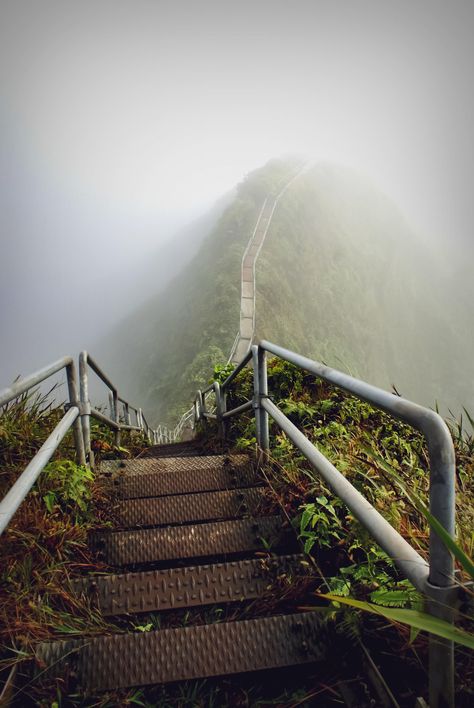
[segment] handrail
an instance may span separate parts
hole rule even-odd
[[[129,430],[140,431],[147,436],[149,442],[157,442],[157,431],[150,427],[141,408],[136,408],[123,398],[118,395],[118,390],[96,362],[87,351],[81,351],[79,358],[80,392],[81,408],[81,420],[86,458],[93,467],[94,461],[93,452],[91,448],[90,421],[91,416],[115,430],[115,445],[120,445],[122,431]],[[89,367],[102,381],[110,391],[110,417],[92,407],[89,398],[88,371]],[[135,412],[137,425],[131,425],[130,409]],[[124,423],[120,422],[119,403],[122,403]]]
[[[432,615],[451,623],[457,590],[454,580],[454,558],[437,533],[430,526],[429,564],[418,553],[358,491],[269,398],[266,359],[271,354],[296,366],[407,423],[422,433],[427,441],[430,466],[430,511],[450,535],[454,537],[455,509],[455,463],[454,446],[448,427],[442,418],[433,411],[277,345],[264,340],[253,346],[234,370],[220,386],[214,386],[217,407],[216,418],[223,434],[225,435],[224,421],[234,415],[239,415],[253,408],[256,422],[257,443],[265,457],[269,451],[269,416],[282,429],[334,492],[348,507],[416,588],[428,596],[428,610]],[[454,706],[454,643],[430,636],[430,707]],[[251,359],[254,387],[254,398],[230,410],[226,409],[226,394],[230,385]],[[211,417],[197,401],[202,394],[199,390],[195,402],[197,420]]]
[[[72,357],[67,356],[43,368],[0,392],[0,407],[4,406],[19,396],[56,374],[65,368],[67,378],[69,401],[66,412],[47,439],[9,490],[0,503],[0,536],[4,530],[58,447],[64,437],[72,426],[73,429],[77,460],[79,464],[85,464],[86,460],[82,432],[79,420],[80,406],[77,394],[77,382],[75,366]]]

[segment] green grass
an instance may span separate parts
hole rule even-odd
[[[17,664],[20,676],[29,665],[38,641],[84,633],[94,634],[111,628],[85,598],[78,598],[71,590],[70,579],[98,567],[88,548],[88,533],[94,529],[108,527],[110,502],[105,493],[94,485],[94,473],[89,469],[76,464],[73,435],[69,432],[13,518],[0,540],[0,670],[6,670]],[[0,411],[0,498],[7,492],[64,414],[63,408],[55,402],[58,390],[45,394],[33,391],[8,404]],[[94,422],[92,426],[92,442],[97,457],[114,454],[113,433]],[[126,433],[122,444],[134,452],[143,449],[145,442],[141,435]],[[37,685],[26,683],[16,705],[26,705],[30,700],[35,704]],[[49,683],[39,696],[56,694],[56,688]]]
[[[426,687],[422,666],[427,660],[427,637],[420,629],[437,629],[442,637],[449,627],[432,627],[431,618],[423,614],[423,597],[401,576],[392,560],[382,551],[283,433],[271,422],[270,429],[270,463],[264,471],[273,490],[275,507],[281,507],[290,519],[322,585],[317,596],[341,597],[341,603],[333,607],[339,625],[367,641],[388,672],[401,654],[411,668],[412,691],[418,680],[421,693]],[[269,392],[272,399],[295,424],[422,556],[428,557],[428,523],[432,521],[428,508],[429,474],[427,449],[422,435],[401,422],[281,360],[271,359],[268,366]],[[457,560],[457,582],[466,587],[465,605],[459,616],[459,630],[450,633],[457,641],[457,684],[459,705],[468,705],[473,696],[471,680],[474,673],[474,654],[468,651],[474,636],[474,617],[468,603],[473,593],[466,584],[472,579],[472,564],[474,497],[474,439],[461,420],[448,420],[455,444],[457,466],[457,539],[450,547]],[[255,450],[255,423],[250,415],[232,418],[228,429],[229,441],[237,450]],[[253,383],[251,371],[246,369],[235,379],[228,396],[228,408],[239,405],[252,396]],[[346,618],[350,603],[371,614],[372,618],[359,617],[355,624]],[[216,378],[222,381],[228,374],[228,369],[217,367]],[[308,596],[301,603],[311,607],[315,597]],[[393,622],[389,629],[383,630],[386,620]]]

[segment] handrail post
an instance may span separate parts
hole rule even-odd
[[[114,400],[113,396],[112,391],[109,391],[108,398],[109,402],[109,406],[110,418],[115,421],[115,411]]]
[[[112,396],[113,410],[113,419],[119,426],[119,409],[118,394],[117,390],[113,390]],[[115,446],[120,448],[121,440],[121,431],[119,427],[115,431],[114,438]]]
[[[268,412],[262,407],[261,402],[262,397],[268,396],[267,354],[266,351],[262,347],[258,347],[257,354],[257,365],[258,387],[260,396],[258,412],[260,420],[260,446],[266,456],[268,454],[270,447],[270,439],[268,431]]]
[[[258,346],[253,344],[252,349],[253,388],[254,389],[253,408],[255,420],[256,434],[257,445],[260,450],[261,447],[261,431],[260,408],[261,410],[260,401],[260,383],[258,373]]]
[[[268,414],[261,404],[261,399],[268,396],[268,383],[266,354],[265,350],[260,346],[252,345],[252,358],[254,378],[254,405],[258,447],[267,457],[269,450],[269,423]]]
[[[423,432],[427,440],[430,463],[430,512],[442,525],[451,536],[455,537],[455,454],[452,439],[446,424],[435,414],[431,414],[427,419]],[[432,528],[430,528],[429,577],[427,592],[429,599],[427,610],[434,616],[453,624],[457,593],[454,572],[454,559],[450,551]],[[430,708],[454,708],[455,703],[454,676],[454,642],[430,635],[429,640],[429,678]]]
[[[213,387],[215,393],[216,405],[216,409],[217,421],[219,430],[219,434],[222,441],[223,442],[225,438],[224,422],[222,417],[223,413],[223,407],[221,389],[219,382],[215,381],[214,380]]]
[[[88,390],[88,374],[87,351],[80,352],[79,363],[80,393],[81,409],[81,423],[85,455],[86,460],[93,469],[94,466],[94,456],[91,447],[90,424],[90,404]]]
[[[132,425],[131,424],[131,420],[129,408],[129,404],[127,402],[123,402],[123,408],[125,421],[128,426]]]
[[[86,460],[84,442],[81,424],[79,417],[75,419],[73,426],[73,431],[75,444],[77,464],[81,465],[86,465]],[[75,406],[79,408],[79,403],[77,387],[76,371],[73,361],[66,368],[67,382],[70,406]]]

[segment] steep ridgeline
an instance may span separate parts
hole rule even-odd
[[[226,362],[239,327],[241,264],[243,255],[252,234],[265,199],[275,197],[288,182],[302,164],[299,160],[275,161],[250,174],[237,188],[235,198],[203,241],[197,255],[163,291],[157,283],[157,294],[112,332],[98,349],[102,360],[117,379],[125,382],[125,394],[132,392],[144,401],[148,419],[154,423],[165,421],[175,422],[184,409],[188,408],[197,388],[207,382],[214,364]]]
[[[470,300],[461,294],[468,284],[455,283],[434,252],[427,252],[393,203],[366,180],[347,169],[321,164],[304,171],[289,185],[276,204],[255,269],[256,318],[255,336],[275,341],[389,389],[393,383],[402,394],[429,406],[437,400],[458,411],[473,399],[474,368],[471,355],[474,336],[470,324]],[[256,228],[265,200],[271,204],[302,164],[295,161],[273,161],[251,174],[238,186],[235,197],[188,266],[167,287],[124,324],[111,340],[122,364],[116,375],[146,400],[150,419],[173,421],[188,407],[197,388],[208,383],[213,364],[226,362],[240,325],[242,258]],[[113,355],[109,353],[109,366],[113,366]]]

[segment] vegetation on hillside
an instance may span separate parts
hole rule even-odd
[[[403,625],[405,615],[396,616],[395,608],[422,610],[423,599],[410,582],[401,576],[392,560],[386,555],[317,474],[283,432],[271,423],[271,460],[263,469],[273,491],[273,507],[282,509],[298,533],[302,548],[314,565],[314,575],[319,581],[319,593],[340,597],[343,604],[332,604],[342,632],[351,632],[373,650],[375,659],[402,705],[413,705],[413,697],[426,691],[427,635],[414,626]],[[428,524],[420,510],[427,503],[429,482],[428,459],[422,435],[403,423],[283,361],[272,358],[269,363],[269,391],[272,399],[290,419],[374,506],[425,558],[428,554]],[[465,434],[463,421],[450,421],[457,457],[457,545],[468,559],[458,566],[458,582],[466,587],[465,603],[458,617],[458,625],[468,632],[466,641],[460,634],[456,653],[458,706],[471,706],[473,697],[474,653],[465,647],[474,645],[474,617],[471,604],[473,594],[466,582],[472,579],[472,557],[474,549],[474,436]],[[239,450],[255,450],[255,422],[251,415],[230,418],[227,431],[228,441]],[[228,409],[240,404],[253,396],[252,372],[247,368],[235,379],[228,397]],[[363,603],[362,608],[375,610],[375,615],[356,615],[344,609],[347,602]],[[311,606],[321,601],[320,595],[301,597],[302,604]],[[228,375],[230,367],[216,367],[216,378],[221,381]],[[474,433],[472,418],[467,423]]]
[[[298,179],[285,194],[276,211],[257,265],[257,336],[272,341],[386,388],[395,384],[404,396],[425,405],[438,401],[446,414],[450,407],[457,415],[474,394],[472,359],[472,307],[458,298],[459,284],[445,263],[441,264],[435,251],[422,244],[394,204],[367,181],[348,170],[323,164],[314,167]]]
[[[234,201],[225,210],[215,227],[203,242],[199,251],[193,260],[171,284],[125,322],[112,337],[113,349],[101,358],[108,360],[108,367],[116,371],[115,378],[126,383],[134,398],[144,401],[148,419],[156,423],[165,420],[174,422],[190,404],[197,388],[203,385],[215,364],[227,358],[239,327],[241,261],[244,250],[252,233],[264,199],[271,194],[276,194],[294,173],[298,164],[296,160],[282,161],[274,160],[265,167],[251,173],[238,187]]]
[[[428,406],[437,399],[445,412],[450,408],[458,412],[473,396],[471,304],[458,296],[459,286],[448,267],[418,239],[394,204],[365,179],[347,169],[321,164],[307,170],[294,181],[277,205],[257,266],[257,336],[276,342],[386,388],[396,384],[403,395]],[[140,309],[119,328],[105,358],[134,395],[145,401],[149,420],[173,422],[190,404],[197,388],[203,384],[214,364],[227,358],[238,328],[239,316],[241,258],[265,197],[275,195],[294,173],[298,162],[275,160],[252,173],[237,187],[236,195],[189,264],[171,283]]]
[[[109,526],[110,501],[104,489],[94,485],[94,473],[87,467],[76,465],[73,435],[69,432],[1,537],[0,611],[0,677],[5,679],[10,667],[17,666],[20,675],[28,665],[38,641],[84,632],[97,633],[109,627],[98,612],[71,591],[70,579],[92,569],[100,570],[88,547],[87,537],[92,530]],[[57,404],[57,392],[48,394],[32,391],[3,407],[0,412],[0,500],[5,495],[64,414],[63,407]],[[134,432],[123,434],[122,446],[118,451],[113,445],[113,431],[91,420],[91,441],[97,460],[112,455],[133,455],[148,445],[142,435]],[[38,704],[35,692],[37,687],[29,677],[16,705]],[[46,694],[56,696],[56,686],[49,685]]]

